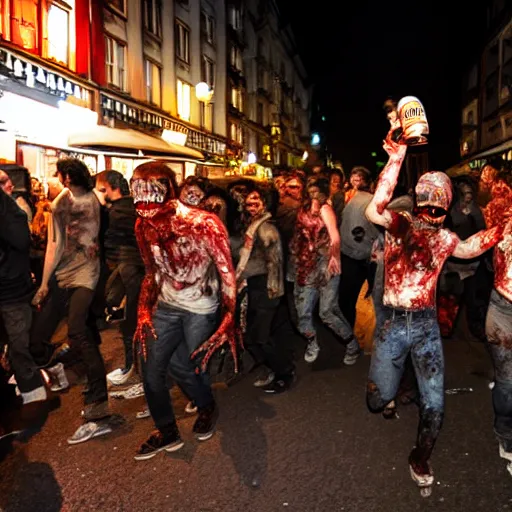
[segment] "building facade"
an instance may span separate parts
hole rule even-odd
[[[92,145],[70,147],[70,134],[79,129],[83,132],[102,125],[110,128],[135,130],[175,145],[201,151],[206,161],[200,172],[220,175],[227,166],[237,174],[243,160],[260,160],[269,166],[295,165],[309,134],[309,94],[305,84],[305,74],[294,48],[292,33],[279,26],[279,14],[273,1],[232,4],[216,0],[0,0],[0,161],[20,163],[43,180],[53,175],[57,158],[72,154],[85,160],[94,173],[107,167],[119,169],[129,177],[140,159]],[[181,178],[197,170],[196,165],[175,167]]]
[[[462,134],[460,148],[461,156],[471,167],[478,168],[484,163],[486,158],[497,155],[512,161],[512,6],[505,0],[490,0],[487,7],[487,26],[488,34],[482,53],[476,57],[464,80],[464,98],[462,112]]]
[[[311,92],[303,65],[296,49],[293,34],[288,26],[283,26],[276,2],[272,0],[227,0],[227,39],[228,61],[227,65],[228,85],[228,151],[232,159],[241,161],[243,165],[277,168],[298,167],[304,164],[302,158],[308,144],[310,132]]]

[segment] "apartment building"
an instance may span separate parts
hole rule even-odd
[[[283,25],[277,5],[274,0],[236,2],[227,0],[228,85],[228,147],[231,157],[245,163],[274,168],[298,167],[303,165],[302,157],[309,141],[311,102],[311,93],[304,68],[296,49],[293,34],[289,27]]]
[[[512,6],[505,0],[488,0],[487,5],[487,37],[481,53],[477,55],[464,80],[464,101],[462,111],[462,133],[460,151],[464,162],[472,168],[480,168],[487,158],[497,155],[506,160],[512,160]]]
[[[283,26],[274,0],[237,2],[217,0],[0,0],[0,161],[20,163],[43,180],[54,174],[57,159],[71,154],[82,158],[94,173],[108,167],[118,169],[129,177],[143,155],[137,153],[137,134],[154,137],[156,147],[162,139],[177,148],[186,156],[204,157],[207,163],[202,172],[208,173],[210,163],[221,175],[225,166],[238,173],[243,162],[260,163],[269,167],[299,166],[309,134],[310,97],[304,70],[295,50],[292,32]],[[134,143],[105,148],[102,127],[133,131]],[[195,164],[175,167],[181,179],[196,171]],[[73,136],[79,129],[83,138]]]

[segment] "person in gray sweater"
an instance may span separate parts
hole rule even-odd
[[[379,234],[378,228],[365,217],[365,211],[373,196],[367,189],[359,189],[344,208],[340,230],[341,238],[341,252],[342,276],[339,291],[339,303],[343,314],[353,329],[356,318],[356,306],[361,289],[364,283],[368,278],[369,266],[373,243]]]

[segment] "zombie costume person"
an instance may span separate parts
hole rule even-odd
[[[185,205],[176,198],[177,190],[175,175],[163,162],[149,162],[135,168],[131,183],[132,194],[138,215],[135,231],[146,273],[141,287],[135,340],[139,342],[140,348],[144,389],[150,412],[157,429],[141,446],[135,457],[138,461],[148,459],[161,451],[174,452],[183,446],[169,394],[166,376],[168,372],[198,408],[198,417],[193,427],[196,438],[201,441],[211,438],[214,432],[217,410],[208,378],[204,371],[213,352],[227,341],[237,364],[234,330],[234,317],[236,294],[236,284],[226,229],[215,215]],[[192,359],[202,352],[201,372],[197,371]],[[219,308],[223,316],[219,325]]]
[[[500,456],[509,461],[507,468],[512,476],[512,224],[509,220],[506,225],[503,240],[497,244],[494,250],[494,288],[491,295],[486,321],[486,334],[495,370],[495,382],[492,392],[493,405],[495,417],[494,422],[494,430],[499,442]],[[481,183],[484,189],[489,186],[492,198],[484,210],[484,215],[489,226],[501,225],[512,216],[512,187],[510,181],[510,176],[501,176],[487,166],[482,174]]]
[[[266,377],[255,381],[254,386],[263,388],[266,393],[280,393],[287,390],[292,384],[294,376],[294,364],[285,352],[282,340],[276,340],[272,333],[272,325],[280,303],[280,299],[284,294],[283,263],[281,241],[278,230],[271,221],[272,215],[267,210],[266,200],[261,190],[257,189],[249,193],[245,201],[245,208],[250,217],[251,221],[246,231],[236,272],[238,288],[247,287],[248,308],[247,315],[247,334],[246,347],[257,363],[264,364],[270,371]]]
[[[350,365],[355,363],[360,353],[360,348],[351,328],[341,312],[338,303],[338,291],[341,271],[340,256],[340,237],[334,211],[327,201],[329,194],[329,181],[324,178],[313,178],[307,185],[308,198],[300,210],[297,217],[295,233],[290,245],[292,264],[288,270],[290,278],[295,277],[294,296],[298,319],[298,329],[308,342],[304,358],[306,362],[311,363],[317,359],[320,350],[313,318],[313,313],[318,302],[320,319],[337,334],[347,346],[343,364]]]
[[[420,420],[416,445],[409,457],[411,476],[420,487],[430,487],[434,478],[429,460],[441,427],[444,413],[444,364],[441,338],[436,313],[436,288],[439,274],[446,259],[451,255],[461,258],[473,258],[483,253],[499,241],[502,231],[497,228],[480,232],[462,242],[453,232],[441,228],[452,198],[451,180],[444,173],[428,172],[419,179],[416,188],[416,201],[415,216],[404,212],[394,212],[387,208],[398,180],[399,171],[405,156],[407,146],[391,141],[391,131],[383,145],[390,158],[379,178],[375,193],[366,211],[367,219],[386,228],[386,235],[384,259],[385,265],[382,326],[376,334],[367,387],[367,403],[372,412],[381,412],[396,396],[407,355],[411,353],[420,393]]]

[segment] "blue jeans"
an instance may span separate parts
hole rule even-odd
[[[153,319],[157,340],[149,339],[147,343],[147,359],[142,361],[142,370],[144,389],[148,406],[157,429],[165,435],[173,431],[176,427],[175,416],[170,397],[167,381],[168,372],[189,399],[193,401],[200,410],[213,404],[214,400],[208,376],[203,373],[196,373],[196,366],[190,358],[192,353],[215,332],[217,325],[217,313],[202,315],[189,312],[159,303]]]
[[[486,321],[486,333],[488,344],[492,357],[495,370],[495,385],[492,391],[493,406],[495,415],[494,426],[495,433],[506,451],[512,452],[512,303],[493,289],[491,296]]]
[[[385,307],[382,311],[383,319],[380,329],[375,336],[367,389],[367,401],[369,409],[373,412],[381,412],[388,403],[395,399],[404,369],[407,357],[410,352],[420,395],[420,419],[416,447],[413,453],[415,462],[424,463],[429,460],[441,427],[444,415],[444,361],[442,344],[435,308],[414,312],[407,312]]]
[[[337,335],[345,341],[350,341],[347,347],[347,353],[353,353],[359,351],[359,346],[357,340],[353,339],[353,333],[352,329],[340,310],[338,292],[340,277],[339,275],[331,278],[325,286],[319,289],[312,286],[300,286],[295,283],[294,292],[294,296],[298,319],[298,328],[301,334],[309,339],[316,337],[316,329],[314,324],[313,315],[316,304],[319,302],[319,315],[322,322],[330,328]]]

